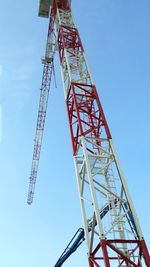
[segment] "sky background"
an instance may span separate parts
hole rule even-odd
[[[38,1],[0,0],[0,119],[0,263],[1,267],[52,267],[76,231],[82,224],[72,155],[72,151],[59,66],[58,55],[56,58],[55,65],[57,89],[52,81],[46,123],[34,201],[32,206],[27,205],[28,178],[30,174],[34,138],[42,73],[41,57],[44,55],[47,32],[48,20],[37,17]],[[150,221],[149,211],[150,195],[150,177],[149,173],[150,161],[149,153],[150,149],[150,25],[150,0],[97,0],[93,1],[85,0],[73,0],[72,7],[94,80],[97,87],[114,141],[133,200],[145,238],[150,248],[150,233],[149,229]],[[67,267],[87,266],[86,248],[85,244],[63,265]]]

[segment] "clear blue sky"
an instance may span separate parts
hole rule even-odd
[[[40,59],[44,54],[48,21],[37,16],[38,0],[29,1],[8,0],[0,2],[0,115],[1,132],[0,137],[0,251],[0,267],[52,267],[78,227],[82,227],[78,197],[67,118],[58,60],[55,65],[57,81],[57,90],[52,82],[44,139],[35,194],[34,204],[29,207],[26,203],[33,147],[33,142],[35,130],[42,71]],[[149,155],[150,147],[150,32],[150,0],[104,0],[86,1],[72,0],[72,7],[85,49],[98,92],[100,93],[102,102],[127,181],[146,240],[150,248],[150,228],[149,203],[150,177],[149,173],[150,159]],[[86,249],[84,245],[66,262],[65,267],[87,266]]]

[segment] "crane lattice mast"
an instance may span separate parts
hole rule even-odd
[[[120,267],[130,266],[141,267],[150,267],[150,258],[147,246],[143,236],[135,210],[127,186],[113,143],[112,138],[96,88],[92,78],[85,54],[83,45],[71,11],[71,4],[69,0],[60,0],[48,1],[40,0],[39,15],[45,17],[49,17],[49,8],[51,11],[50,20],[54,21],[55,25],[56,39],[59,54],[63,84],[69,124],[77,182],[85,237],[87,248],[89,267],[111,267],[115,266]],[[30,184],[34,187],[35,180],[31,179]]]

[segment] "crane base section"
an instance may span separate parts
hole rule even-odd
[[[50,5],[51,7],[53,3],[53,0],[39,0],[39,3],[38,16],[48,18],[49,16]]]

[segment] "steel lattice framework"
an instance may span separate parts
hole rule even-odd
[[[51,9],[50,21],[55,21],[55,29],[63,83],[72,144],[74,161],[78,187],[82,216],[89,262],[90,267],[115,267],[128,266],[143,267],[145,266],[150,267],[150,259],[149,254],[127,186],[112,140],[111,134],[107,123],[101,103],[88,66],[84,50],[71,10],[70,3],[66,0],[54,0]],[[105,212],[105,216],[100,216],[100,212]],[[46,74],[48,81],[50,75]],[[34,177],[32,183],[33,186]]]
[[[42,80],[39,106],[38,113],[37,124],[34,142],[34,148],[32,162],[31,173],[30,178],[27,203],[30,205],[33,201],[33,199],[37,174],[39,162],[41,148],[42,142],[43,134],[45,123],[46,115],[48,100],[51,81],[53,71],[54,63],[54,58],[56,47],[56,40],[54,30],[54,20],[53,11],[52,9],[51,13],[48,31],[48,34],[46,46],[45,56],[42,60],[43,68],[43,73]]]

